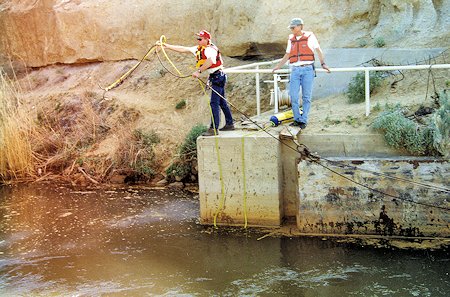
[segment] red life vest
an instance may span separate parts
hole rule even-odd
[[[298,61],[314,61],[314,53],[308,46],[308,40],[309,36],[305,36],[303,33],[302,35],[298,41],[295,35],[290,39],[291,41],[291,48],[290,55],[289,59],[290,63],[294,63]]]
[[[217,62],[213,64],[207,69],[218,67],[222,65],[222,62],[220,52],[218,48],[213,44],[212,43],[206,47],[202,46],[198,46],[197,48],[196,55],[197,64],[196,62],[196,68],[198,68],[202,65],[204,64],[207,59],[206,55],[205,54],[205,49],[210,46],[211,47],[217,51],[216,61]]]

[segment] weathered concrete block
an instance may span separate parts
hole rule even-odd
[[[348,180],[317,164],[303,160],[298,164],[299,180],[299,206],[297,218],[297,225],[300,231],[308,233],[369,234],[411,236],[450,236],[450,198],[449,194],[434,187],[426,187],[418,183],[449,188],[450,174],[450,166],[448,160],[439,160],[410,157],[391,159],[366,159],[332,158],[339,167],[325,161],[319,161],[323,164],[351,179],[375,189],[371,191]],[[379,172],[384,175],[376,175],[371,172]]]
[[[244,225],[244,216],[247,215],[247,221],[249,226],[279,226],[281,221],[281,206],[279,190],[280,177],[280,168],[278,159],[279,151],[279,145],[273,138],[262,132],[249,134],[246,130],[226,133],[217,137],[201,137],[197,139],[199,175],[200,217],[202,224],[213,224],[215,215],[217,224],[232,225]],[[217,140],[218,151],[216,148]],[[222,187],[224,192],[222,196]]]

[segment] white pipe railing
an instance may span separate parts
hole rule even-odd
[[[260,62],[248,64],[232,67],[226,68],[229,70],[234,70],[250,68],[255,67],[269,65],[277,63],[280,61],[281,61],[281,59],[277,59],[277,60],[268,61],[264,62]]]
[[[260,85],[259,81],[261,73],[266,73],[273,74],[274,94],[274,106],[275,104],[274,112],[278,113],[278,94],[277,90],[278,88],[279,74],[290,73],[290,69],[280,69],[273,72],[272,69],[260,69],[259,66],[271,65],[279,62],[281,59],[271,61],[255,63],[223,69],[225,73],[231,73],[236,74],[240,73],[255,74],[256,84],[257,115],[260,116]],[[358,67],[336,68],[330,68],[331,73],[338,72],[354,72],[363,71],[365,74],[365,93],[366,115],[367,117],[370,113],[370,71],[383,71],[406,70],[416,70],[439,69],[450,69],[450,64],[435,64],[433,65],[417,65],[395,66],[380,66]],[[323,69],[316,69],[317,72],[327,72]],[[246,69],[254,67],[256,69]]]
[[[256,85],[256,97],[257,103],[256,101],[257,109],[257,114],[259,117],[261,109],[260,104],[260,73],[256,73],[255,75]],[[259,65],[257,65],[256,68],[256,70],[259,70]]]

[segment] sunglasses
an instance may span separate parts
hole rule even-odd
[[[197,38],[198,41],[201,41],[203,39],[201,38]]]

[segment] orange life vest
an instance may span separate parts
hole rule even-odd
[[[218,48],[213,44],[211,42],[211,44],[205,47],[206,46],[199,46],[197,47],[196,56],[197,63],[196,64],[196,68],[198,68],[202,65],[204,64],[207,59],[206,55],[205,54],[205,49],[210,46],[211,47],[217,51],[216,61],[217,62],[213,64],[208,68],[213,68],[218,67],[223,64],[222,63],[220,52]]]
[[[290,55],[289,59],[290,63],[294,63],[298,61],[314,61],[314,53],[308,46],[308,40],[309,36],[305,36],[303,33],[299,40],[297,40],[296,36],[294,36],[290,39],[291,41],[291,46]]]

